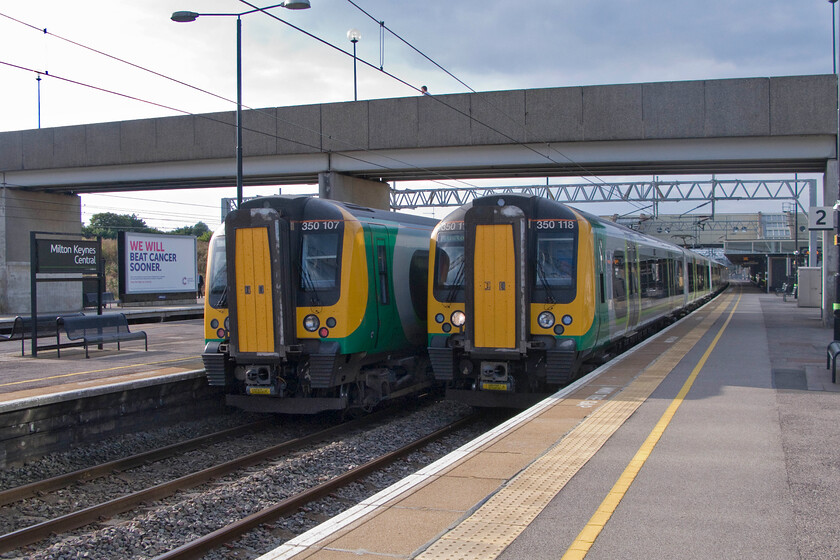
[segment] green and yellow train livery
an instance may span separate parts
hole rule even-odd
[[[247,410],[271,412],[303,413],[352,408],[371,408],[381,401],[417,390],[431,383],[424,352],[429,237],[436,220],[377,210],[317,198],[276,196],[250,200],[226,217],[224,226],[211,240],[207,272],[205,367],[210,384],[226,387],[228,403]]]

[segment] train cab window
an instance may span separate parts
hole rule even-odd
[[[308,233],[301,236],[300,267],[300,289],[311,296],[305,300],[311,300],[312,296],[317,297],[317,305],[329,305],[338,300],[338,295],[340,279],[340,246],[341,234],[337,232],[320,233]]]
[[[218,234],[212,238],[208,252],[208,259],[210,264],[209,273],[207,280],[208,286],[208,303],[211,307],[218,308],[227,308],[227,283],[226,250],[225,235]]]
[[[576,240],[573,230],[566,232],[539,232],[536,237],[536,243],[534,291],[533,301],[541,303],[567,303],[574,300],[576,293]]]
[[[434,295],[440,301],[464,301],[465,264],[464,245],[464,231],[448,232],[439,233],[436,242],[434,278]]]

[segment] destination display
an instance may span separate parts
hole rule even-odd
[[[183,292],[194,292],[197,286],[196,239],[191,236],[183,236],[148,234],[126,232],[121,238],[122,271],[124,275],[122,290],[125,294],[137,294]]]

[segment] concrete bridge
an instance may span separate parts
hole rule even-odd
[[[387,208],[389,180],[699,173],[824,173],[825,205],[833,205],[837,196],[837,81],[835,75],[810,76],[692,81],[520,90],[403,98],[253,110],[244,112],[244,185],[319,183],[321,196]],[[16,312],[29,304],[15,295],[20,288],[28,294],[28,230],[80,231],[80,207],[76,193],[234,185],[234,112],[228,112],[0,133],[0,235],[7,250],[0,257],[0,304],[0,312]],[[836,258],[832,251],[828,270],[837,270]],[[833,301],[833,286],[828,286],[826,301]]]

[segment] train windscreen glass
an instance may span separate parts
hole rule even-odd
[[[534,302],[542,303],[568,303],[574,300],[576,292],[576,236],[574,230],[558,232],[539,232],[536,237]]]
[[[463,301],[464,295],[464,284],[465,278],[464,231],[439,233],[436,242],[434,281],[434,289],[435,297],[440,301]]]
[[[329,291],[337,289],[339,277],[339,258],[338,251],[339,233],[319,233],[317,234],[306,234],[302,236],[301,257],[301,289],[308,292],[319,291]]]
[[[211,307],[216,308],[227,308],[227,282],[225,236],[217,234],[212,240],[208,251],[210,263],[209,278],[207,278],[208,288],[208,302]]]

